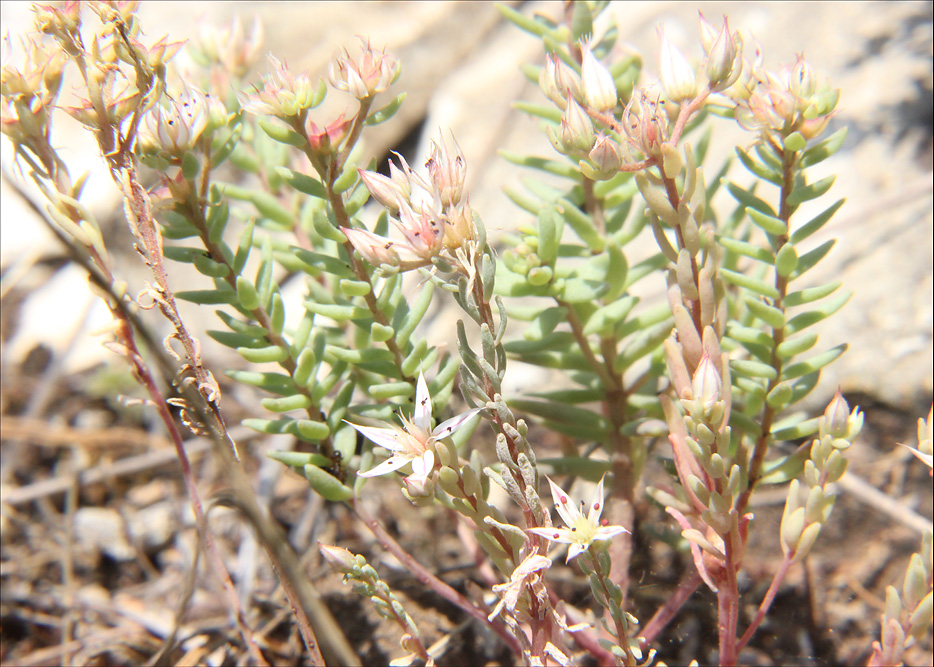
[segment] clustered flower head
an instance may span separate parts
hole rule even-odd
[[[117,128],[140,104],[140,95],[134,84],[120,70],[110,69],[93,72],[101,76],[93,90],[93,98],[80,98],[76,106],[64,107],[64,111],[81,123],[89,127],[97,127],[103,124]]]
[[[669,121],[660,90],[653,97],[651,88],[643,88],[633,95],[622,116],[621,123],[628,143],[646,158],[662,156],[661,147],[668,139],[669,133]]]
[[[28,39],[23,42],[24,57],[21,69],[12,64],[12,50],[9,37],[5,35],[3,47],[3,66],[0,72],[0,93],[2,97],[2,131],[18,144],[31,136],[46,136],[51,111],[61,87],[63,70],[66,63],[66,56],[57,45],[46,44],[37,38]]]
[[[256,89],[244,102],[243,107],[247,112],[257,115],[270,115],[285,119],[295,117],[301,112],[314,106],[315,102],[315,87],[305,72],[295,75],[281,62],[270,54],[269,59],[274,71],[263,77],[263,90]]]
[[[364,478],[388,474],[411,463],[412,473],[404,478],[406,489],[412,497],[430,495],[433,489],[433,475],[435,464],[435,443],[453,434],[483,408],[474,408],[431,428],[432,414],[431,398],[423,375],[419,374],[416,388],[414,412],[411,420],[400,415],[402,425],[393,425],[389,428],[369,427],[346,422],[374,443],[390,451],[390,457],[370,470],[357,473]]]
[[[256,62],[263,44],[264,34],[261,22],[255,16],[248,35],[239,15],[236,15],[230,25],[218,27],[205,23],[199,26],[198,36],[191,44],[190,48],[192,55],[206,65],[213,64],[218,65],[235,78],[242,78]]]
[[[551,541],[571,545],[568,551],[566,563],[587,550],[596,542],[606,541],[620,534],[629,532],[625,527],[605,525],[606,521],[600,521],[604,502],[604,477],[597,485],[586,516],[582,513],[585,506],[582,500],[580,507],[570,502],[569,494],[565,492],[549,478],[548,479],[557,512],[567,527],[561,528],[551,527],[531,528],[526,530]]]
[[[145,118],[145,128],[148,133],[141,136],[143,148],[159,148],[178,158],[191,148],[208,126],[210,119],[210,104],[208,96],[194,88],[187,87],[174,98],[170,98],[167,105],[159,104],[147,112]]]
[[[737,122],[746,129],[758,132],[764,136],[786,137],[798,131],[807,141],[816,137],[824,131],[832,115],[840,92],[832,89],[825,83],[819,83],[815,74],[809,64],[800,55],[794,64],[784,66],[776,73],[765,70],[756,71],[756,81],[747,99],[739,100],[734,111]]]
[[[363,48],[362,53],[354,59],[345,48],[335,55],[329,64],[328,80],[336,89],[346,91],[360,100],[372,97],[385,90],[398,76],[401,70],[398,61],[384,50],[378,51],[370,46],[369,40],[360,37]]]
[[[459,145],[452,137],[453,148],[442,138],[441,143],[432,142],[432,150],[426,165],[428,173],[427,179],[416,173],[401,156],[396,154],[402,167],[390,164],[390,177],[371,171],[359,170],[361,179],[373,197],[388,210],[396,227],[401,233],[404,240],[392,240],[363,229],[341,228],[348,240],[366,261],[376,266],[393,267],[403,271],[431,265],[444,251],[453,252],[476,239],[477,234],[465,189],[466,163]]]

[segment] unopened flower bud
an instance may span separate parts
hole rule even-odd
[[[355,556],[345,548],[326,545],[318,542],[319,549],[326,562],[337,571],[343,574],[348,574],[354,569],[355,563]]]
[[[444,206],[455,206],[459,203],[463,195],[466,176],[466,162],[461,149],[456,140],[452,135],[453,148],[449,147],[446,141],[443,137],[440,145],[432,141],[432,149],[430,157],[426,163],[432,186],[432,190]]]
[[[304,72],[296,76],[282,63],[270,55],[270,61],[273,66],[273,73],[263,77],[263,89],[249,96],[243,104],[244,110],[257,115],[273,115],[284,119],[291,118],[314,106],[320,101],[316,93],[316,88]]]
[[[918,449],[922,452],[930,455],[934,449],[934,406],[929,413],[927,420],[919,419],[917,432],[919,442]]]
[[[706,19],[702,12],[698,12],[699,18],[700,36],[703,50],[705,54],[709,54],[712,47],[718,36],[719,32],[717,28]]]
[[[692,391],[694,399],[702,402],[705,412],[711,410],[722,398],[722,379],[716,366],[705,351],[693,375],[692,382]]]
[[[741,73],[742,69],[741,51],[739,47],[738,38],[730,34],[727,18],[724,18],[723,26],[716,38],[707,52],[706,73],[712,90],[722,90],[732,85]]]
[[[849,431],[850,408],[843,397],[839,387],[834,397],[828,405],[821,420],[821,432],[834,438],[847,438]]]
[[[366,230],[360,229],[341,227],[342,232],[358,253],[369,263],[374,266],[386,265],[391,266],[396,266],[400,265],[400,259],[394,248],[394,243],[383,237]]]
[[[587,173],[588,178],[595,180],[602,180],[610,178],[616,174],[624,162],[619,143],[600,132],[597,136],[596,142],[588,155],[589,164],[582,162],[582,167]]]
[[[352,125],[352,119],[346,119],[342,112],[338,117],[324,127],[320,127],[309,118],[306,123],[306,128],[309,144],[314,152],[324,155],[336,152],[341,142],[346,136]]]
[[[429,499],[434,497],[435,479],[435,475],[424,476],[412,475],[403,478],[403,482],[405,486],[405,490],[412,501],[417,502],[421,499]]]
[[[568,96],[579,98],[581,94],[581,78],[575,71],[558,58],[557,54],[548,54],[546,58],[545,66],[541,71],[539,77],[539,84],[543,92],[552,102],[561,107],[565,107]]]
[[[661,42],[660,65],[660,81],[668,99],[678,102],[694,98],[697,93],[697,79],[693,68],[686,57],[666,36],[661,29],[659,33]]]
[[[557,149],[566,154],[580,153],[587,154],[591,149],[595,140],[595,136],[593,124],[586,111],[570,96],[567,101],[567,107],[562,117],[558,133],[553,139]]]
[[[582,46],[582,63],[581,86],[584,100],[591,109],[602,112],[614,109],[617,103],[617,89],[611,73],[603,64],[598,61],[590,49],[589,44],[585,43]]]
[[[460,247],[466,242],[476,238],[476,229],[473,218],[473,212],[466,198],[460,204],[447,210],[444,217],[445,222],[443,240],[444,246],[449,249],[455,249]]]
[[[396,60],[382,51],[378,51],[372,48],[368,40],[361,39],[364,49],[358,57],[352,58],[346,49],[335,55],[330,62],[328,80],[337,89],[346,91],[358,99],[365,99],[384,91],[398,76],[401,67]]]
[[[809,98],[817,92],[817,79],[811,67],[803,58],[799,56],[791,71],[789,79],[789,91],[794,95],[799,98],[805,99]]]
[[[404,190],[396,180],[373,171],[358,169],[358,174],[372,197],[393,214],[397,213],[401,201],[407,201],[409,193]],[[402,173],[397,168],[396,173]]]

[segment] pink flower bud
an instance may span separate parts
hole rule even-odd
[[[409,193],[402,188],[397,181],[376,172],[358,169],[358,174],[369,192],[378,202],[393,214],[397,212],[401,202],[407,201]],[[401,173],[397,168],[396,172]]]
[[[363,50],[359,56],[352,58],[346,49],[334,56],[329,65],[329,82],[337,89],[346,91],[358,99],[370,98],[383,91],[396,79],[400,71],[400,66],[396,60],[382,51],[378,51],[372,48],[368,40],[361,39]]]
[[[619,144],[611,138],[601,133],[597,135],[596,141],[588,156],[589,161],[595,168],[595,176],[600,176],[603,178],[607,178],[611,177],[617,173],[624,161]]]
[[[572,69],[559,59],[556,54],[548,54],[546,58],[545,66],[539,74],[539,84],[544,94],[557,105],[562,107],[566,105],[566,100],[569,95],[576,98],[580,97],[582,84],[580,76]]]
[[[306,125],[306,130],[310,146],[314,152],[321,154],[329,154],[335,152],[349,131],[352,125],[352,119],[346,119],[342,112],[337,118],[322,128],[308,118]]]
[[[353,246],[367,262],[374,266],[379,266],[383,265],[396,266],[400,265],[400,259],[394,248],[394,243],[388,239],[373,233],[367,230],[341,227],[342,232]]]
[[[354,569],[356,557],[346,549],[341,547],[326,545],[318,542],[319,549],[326,562],[337,571],[343,574],[348,574]]]
[[[597,60],[590,49],[589,44],[585,43],[582,46],[582,65],[581,84],[584,100],[591,109],[602,112],[614,109],[617,103],[617,89],[610,71],[601,63]]]
[[[452,135],[453,147],[452,150],[442,136],[441,146],[433,141],[431,154],[426,164],[432,185],[432,191],[444,206],[454,206],[459,203],[463,194],[466,176],[466,162],[460,147]]]

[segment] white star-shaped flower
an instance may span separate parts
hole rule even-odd
[[[569,496],[549,478],[548,479],[557,512],[567,527],[565,528],[547,527],[527,529],[528,531],[552,541],[571,545],[568,552],[566,563],[588,549],[594,541],[605,541],[621,533],[630,532],[622,526],[602,525],[600,518],[603,509],[604,493],[604,481],[602,477],[596,488],[587,515],[583,514],[584,504],[582,500],[580,508],[570,502]]]
[[[411,421],[402,416],[402,426],[393,425],[389,428],[369,427],[346,422],[377,445],[391,451],[390,457],[370,470],[357,473],[363,477],[371,477],[390,473],[411,463],[413,473],[405,478],[407,486],[424,486],[434,469],[435,459],[435,443],[459,430],[465,423],[483,408],[476,408],[443,422],[431,430],[431,400],[424,377],[420,374],[416,386],[415,407]]]

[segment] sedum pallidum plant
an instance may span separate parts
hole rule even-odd
[[[313,664],[358,662],[290,551],[254,500],[224,418],[220,388],[176,306],[180,299],[216,311],[219,327],[206,336],[238,353],[246,364],[223,374],[266,395],[243,423],[261,433],[291,435],[294,448],[270,455],[299,472],[326,501],[346,504],[416,578],[503,639],[521,664],[653,664],[653,641],[701,585],[716,593],[720,665],[733,665],[765,617],[788,570],[809,552],[827,520],[863,417],[837,393],[822,415],[811,417],[799,407],[846,345],[820,346],[813,326],[838,312],[849,296],[838,281],[814,286],[806,277],[835,244],[808,242],[844,204],[827,198],[834,177],[814,180],[810,169],[839,150],[847,130],[830,131],[839,94],[801,58],[777,71],[766,70],[754,41],[700,16],[701,57],[691,61],[660,33],[659,80],[643,81],[640,56],[615,45],[615,27],[595,35],[594,20],[606,2],[569,3],[559,21],[499,7],[506,19],[543,40],[545,65],[524,69],[548,101],[516,105],[539,120],[555,151],[547,157],[503,153],[504,159],[535,174],[509,195],[529,220],[491,239],[464,186],[468,166],[455,137],[441,132],[421,170],[397,154],[383,174],[364,161],[363,139],[398,110],[405,96],[392,88],[402,65],[364,39],[333,56],[326,80],[315,81],[272,57],[260,82],[246,78],[261,49],[261,29],[240,24],[205,34],[185,47],[198,67],[179,79],[170,63],[183,44],[144,38],[133,2],[68,3],[35,7],[37,34],[25,39],[25,65],[2,68],[3,132],[14,146],[18,169],[42,190],[46,220],[83,266],[114,316],[112,348],[126,357],[177,445],[206,553],[226,589],[247,651],[265,661],[206,525],[171,407],[191,430],[214,437],[241,509],[255,525],[286,589]],[[410,555],[362,504],[376,476],[392,478],[415,512],[435,504],[458,515],[466,548],[479,554],[486,594],[467,598]],[[61,107],[90,131],[124,200],[126,218],[152,280],[137,298],[114,273],[106,241],[81,196],[86,177],[74,180],[53,139],[52,110]],[[664,527],[694,561],[676,592],[647,620],[631,614],[632,534],[640,530],[636,502],[645,492],[671,516]],[[902,594],[891,588],[871,664],[895,664],[906,647],[931,628],[931,534],[910,564]],[[777,545],[785,554],[763,600],[746,600],[738,585],[750,532],[758,529],[748,503],[758,488],[779,484],[788,489]],[[403,631],[402,656],[391,664],[434,663],[444,652],[444,640],[429,647],[400,601],[365,559],[339,546],[320,546],[326,560]],[[550,570],[562,549],[588,582],[596,609],[578,610],[556,594]],[[557,378],[552,390],[508,396],[504,381],[512,359],[549,369]],[[438,301],[460,308],[456,353],[424,335],[419,324]],[[731,163],[708,165],[713,128],[732,122],[749,131]],[[651,447],[670,465],[668,481],[646,489],[640,480]],[[666,301],[641,302],[632,288],[650,280],[667,281]],[[64,68],[75,68],[81,84],[77,103],[59,99]],[[161,342],[140,310],[155,307],[167,318],[172,332]],[[548,431],[567,437],[561,456],[540,456]],[[320,106],[327,94],[353,100],[342,114],[326,115]],[[177,263],[190,265],[204,278],[195,286],[174,279]],[[653,255],[633,261],[635,240],[649,238],[658,246]],[[930,466],[930,417],[918,452]],[[301,281],[303,298],[285,298],[285,281]],[[721,187],[733,205],[711,205]],[[805,202],[817,202],[817,215],[800,213]]]

